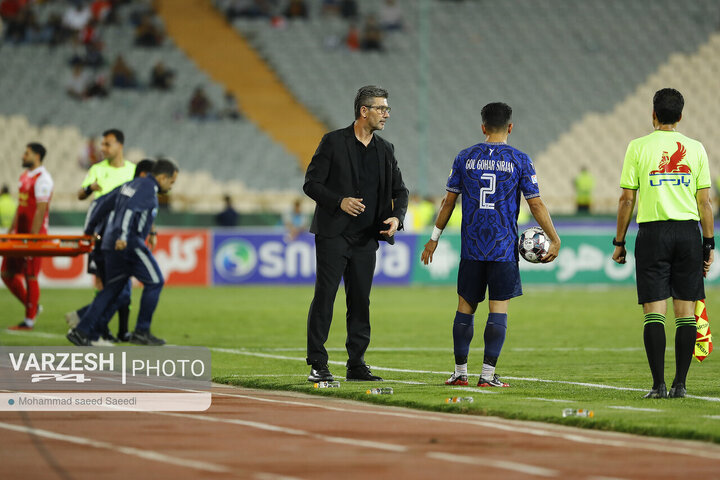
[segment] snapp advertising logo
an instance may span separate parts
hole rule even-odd
[[[205,411],[211,404],[211,353],[206,347],[170,347],[159,348],[139,347],[94,348],[84,349],[69,347],[0,347],[0,411],[88,411]]]

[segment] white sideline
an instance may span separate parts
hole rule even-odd
[[[572,385],[595,388],[625,391],[647,392],[647,389],[623,387],[592,383],[544,379],[529,377],[523,377],[503,376],[503,379],[537,382]],[[282,360],[299,361],[306,362],[306,358],[285,356],[239,349],[235,349],[214,347],[209,350],[225,353],[252,356]],[[371,365],[372,370],[408,373],[449,375],[453,372],[447,371],[419,370],[415,369],[403,369]],[[720,398],[716,397],[712,397],[689,395],[685,397],[712,402],[720,402]],[[345,362],[335,361],[328,361],[328,364],[345,366]],[[474,376],[480,374],[474,373],[468,373]]]
[[[649,408],[643,408],[628,406],[608,406],[607,408],[613,409],[624,410],[643,412],[662,412],[665,411],[661,409]]]
[[[184,467],[211,472],[222,473],[231,473],[232,469],[224,466],[201,461],[190,460],[171,456],[150,450],[118,445],[93,439],[63,434],[46,430],[0,422],[0,428],[8,430],[75,444],[95,448],[103,449],[149,460]]]

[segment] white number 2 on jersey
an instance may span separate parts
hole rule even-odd
[[[487,196],[495,193],[496,185],[496,175],[491,173],[483,173],[480,178],[489,182],[489,186],[480,188],[480,202],[479,209],[494,209],[495,206],[494,203],[487,201]]]

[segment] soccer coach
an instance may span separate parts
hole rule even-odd
[[[328,133],[323,137],[308,167],[303,188],[305,193],[317,203],[310,230],[315,236],[317,267],[315,289],[307,320],[307,363],[312,366],[308,380],[313,382],[334,380],[328,368],[328,355],[324,345],[327,339],[333,314],[333,307],[340,280],[344,279],[347,308],[346,322],[347,330],[346,348],[348,355],[346,380],[377,381],[382,379],[372,374],[363,358],[370,341],[369,298],[380,239],[393,245],[393,236],[402,226],[408,203],[408,194],[395,158],[393,145],[373,132],[383,129],[390,114],[387,90],[376,86],[364,86],[358,90],[354,102],[355,122],[348,127]]]
[[[625,237],[637,196],[639,197],[637,219],[639,230],[635,245],[638,303],[643,305],[644,319],[644,344],[653,380],[652,390],[643,398],[685,397],[686,391],[686,377],[690,365],[696,337],[695,302],[705,298],[703,279],[713,260],[714,238],[713,212],[709,193],[711,185],[707,154],[702,144],[675,131],[677,124],[681,119],[684,102],[683,96],[675,89],[665,88],[656,92],[653,101],[652,119],[655,131],[630,142],[625,157],[621,178],[622,193],[619,202],[613,260],[621,264],[626,262]],[[668,395],[664,379],[665,331],[665,317],[668,297],[672,297],[676,328],[675,339],[676,374]],[[699,220],[702,227],[702,243],[698,226]]]

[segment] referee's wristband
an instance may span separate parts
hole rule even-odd
[[[715,244],[714,237],[710,237],[710,238],[703,237],[703,247],[711,250],[715,248]]]
[[[435,226],[431,235],[431,240],[434,241],[438,241],[443,231],[443,229],[439,229],[439,228]]]
[[[612,244],[615,246],[624,247],[626,243],[626,241],[625,240],[621,241],[617,241],[615,237],[614,237],[612,241]]]
[[[92,189],[92,185],[89,185],[84,188],[84,191],[88,196],[92,194],[93,190]]]

